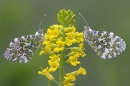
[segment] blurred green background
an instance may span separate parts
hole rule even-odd
[[[97,30],[103,31],[105,30],[110,32],[111,31],[115,33],[121,37],[126,41],[127,46],[126,51],[116,58],[105,60],[101,59],[90,47],[86,42],[86,46],[85,44],[86,51],[85,51],[87,55],[85,58],[80,59],[82,67],[86,68],[88,72],[86,76],[82,76],[82,75],[77,77],[76,84],[75,86],[110,86],[130,86],[130,55],[129,57],[130,49],[130,1],[128,0],[0,0],[0,86],[47,86],[47,80],[46,78],[36,73],[40,70],[40,65],[44,68],[48,66],[47,62],[48,58],[46,55],[42,56],[38,56],[40,49],[36,52],[33,58],[29,63],[25,64],[20,64],[9,61],[5,59],[3,54],[5,50],[8,46],[11,40],[12,41],[15,37],[19,37],[23,35],[31,34],[35,33],[38,29],[39,24],[42,19],[44,14],[46,14],[47,15],[44,20],[41,26],[45,32],[48,27],[53,24],[57,24],[57,20],[56,16],[59,10],[62,9],[67,9],[65,10],[71,9],[76,15],[76,20],[75,27],[76,25],[78,31],[83,31],[83,26],[84,28],[85,23],[78,13],[80,12],[85,18],[92,29]],[[76,68],[72,68],[72,66],[68,65],[64,67],[67,69],[64,71],[69,72],[76,70]],[[53,73],[57,80],[58,78],[58,71],[57,73]],[[58,85],[53,82],[52,81],[51,86],[56,86]]]

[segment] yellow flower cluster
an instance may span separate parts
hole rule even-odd
[[[76,32],[76,28],[74,26],[74,22],[75,22],[74,18],[76,15],[70,10],[67,11],[63,9],[62,11],[61,9],[57,15],[58,21],[59,22],[63,25],[54,25],[50,26],[47,30],[47,33],[45,33],[44,40],[42,44],[43,46],[42,51],[38,54],[42,55],[45,54],[49,55],[49,59],[48,61],[49,67],[46,68],[41,71],[38,72],[38,74],[40,74],[44,76],[51,81],[53,81],[57,83],[58,85],[59,86],[73,86],[74,84],[75,79],[76,81],[76,76],[81,74],[84,75],[86,74],[86,70],[85,69],[81,67],[76,71],[74,71],[70,73],[65,74],[65,77],[64,74],[64,67],[65,63],[68,63],[72,65],[72,66],[76,66],[80,64],[79,57],[83,57],[87,55],[84,52],[84,37],[83,32]],[[55,70],[59,69],[59,82],[56,81],[54,77],[51,74],[51,73],[57,71]]]
[[[74,26],[70,27],[65,27],[64,29],[62,25],[53,25],[49,27],[46,34],[45,33],[45,37],[43,43],[42,43],[44,47],[40,53],[40,55],[44,54],[48,54],[50,59],[49,61],[48,59],[48,63],[50,67],[46,69],[46,71],[51,72],[52,72],[56,71],[60,64],[59,65],[60,59],[60,52],[66,49],[66,50],[70,50],[71,52],[66,55],[69,57],[67,61],[65,61],[71,64],[71,65],[75,66],[79,64],[80,64],[80,60],[79,62],[78,59],[80,56],[83,57],[87,55],[82,51],[84,50],[83,45],[84,40],[83,37],[83,33],[76,32],[75,33],[76,29]],[[77,43],[79,47],[73,47],[67,48],[70,46],[75,43]],[[41,73],[43,72],[38,73],[43,75],[45,75]]]

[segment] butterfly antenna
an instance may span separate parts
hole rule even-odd
[[[43,21],[45,16],[46,16],[46,13],[43,17],[43,18],[39,25],[39,30],[40,28],[40,27]]]
[[[79,14],[85,22],[88,27],[88,24],[84,17],[83,17],[81,13],[79,13]]]

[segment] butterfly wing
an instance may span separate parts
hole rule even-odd
[[[89,42],[88,43],[97,54],[103,59],[107,59],[115,57],[119,55],[126,49],[126,45],[125,41],[118,36],[113,33],[114,32],[100,31],[92,30],[90,27],[86,26],[84,28],[84,35],[85,41]]]
[[[31,59],[32,59],[33,56],[35,51],[38,49],[42,42],[44,38],[43,31],[42,29],[39,29],[36,33],[32,35],[28,35],[22,36],[19,38],[15,38],[14,41],[10,42],[9,47],[7,49],[4,54],[5,58],[14,62],[22,63],[26,63]]]

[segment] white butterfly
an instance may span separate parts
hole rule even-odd
[[[113,33],[114,32],[100,31],[93,30],[88,26],[84,26],[84,37],[85,41],[89,42],[88,43],[97,54],[103,59],[107,59],[115,57],[119,55],[126,49],[126,45],[125,41],[118,36]]]
[[[31,35],[27,35],[16,38],[11,42],[10,42],[9,46],[6,50],[4,54],[5,58],[14,62],[22,63],[26,63],[31,59],[32,59],[33,56],[36,51],[40,46],[42,43],[42,42],[44,39],[43,29],[40,29],[35,33],[36,34]],[[43,17],[42,21],[40,22],[39,27],[40,28],[40,24],[41,25],[43,21],[45,16],[46,16],[46,13]]]
[[[34,54],[41,44],[44,38],[43,30],[41,29],[39,29],[36,33],[32,35],[28,35],[22,36],[18,38],[15,38],[14,41],[10,42],[9,46],[5,52],[4,54],[5,58],[14,62],[23,63],[27,63],[31,58],[32,60],[32,58]]]
[[[92,30],[88,25],[86,21],[80,13],[79,13],[86,23],[87,25],[84,26],[84,38],[87,43],[88,41],[88,43],[97,54],[103,59],[107,59],[111,58],[116,57],[122,53],[124,50],[125,52],[126,46],[125,40],[124,42],[123,39],[120,37],[114,34],[113,32],[101,31]]]

